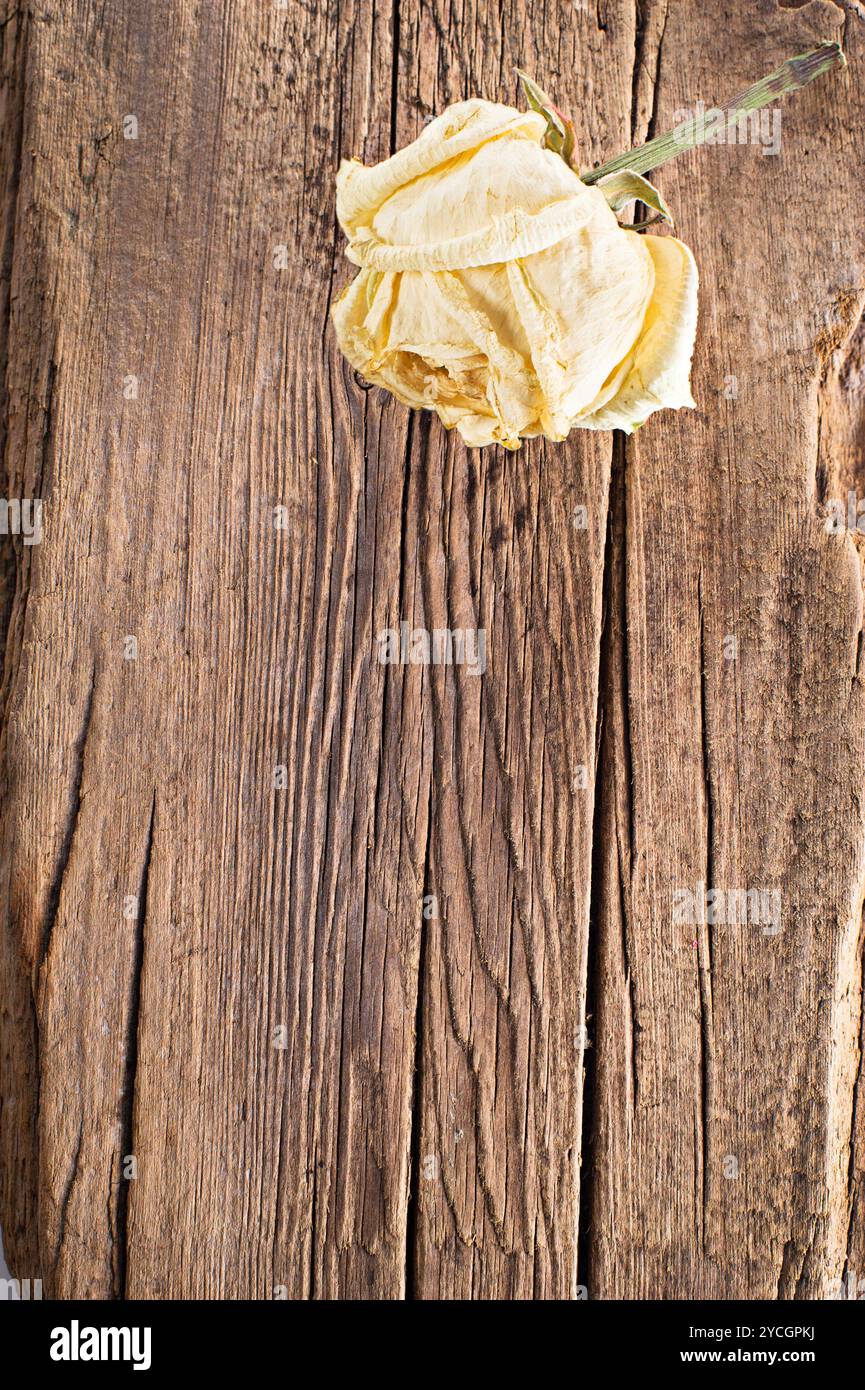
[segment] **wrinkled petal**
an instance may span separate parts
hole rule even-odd
[[[597,429],[622,429],[629,433],[640,426],[656,409],[694,407],[689,378],[697,321],[698,271],[692,254],[687,246],[675,237],[644,237],[655,264],[655,288],[638,341],[628,357],[616,389],[606,402],[599,402],[590,415],[579,420],[580,425]]]

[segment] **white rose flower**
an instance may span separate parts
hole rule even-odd
[[[600,186],[588,186],[560,156],[543,145],[547,124],[542,115],[475,99],[449,107],[411,144],[374,168],[343,160],[337,178],[337,214],[348,241],[347,256],[361,271],[331,310],[340,345],[352,365],[369,381],[384,386],[408,406],[432,409],[472,447],[496,443],[516,449],[521,439],[541,434],[560,441],[574,428],[634,430],[659,408],[693,406],[688,379],[697,319],[697,271],[690,250],[673,236],[643,236],[621,227]]]

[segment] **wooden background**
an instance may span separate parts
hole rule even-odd
[[[589,0],[77,0],[1,1],[0,441],[7,497],[44,498],[42,544],[5,541],[0,818],[0,1214],[10,1268],[56,1297],[525,1298],[827,1298],[843,1276],[865,1278],[865,1088],[859,1082],[865,754],[861,538],[825,529],[828,502],[865,489],[862,196],[865,12],[857,3]],[[697,411],[656,415],[636,438],[575,433],[566,444],[477,451],[356,379],[337,351],[327,309],[350,276],[333,210],[338,158],[381,159],[416,135],[427,117],[469,94],[516,102],[515,65],[526,67],[574,115],[583,163],[606,159],[824,39],[842,39],[851,65],[784,104],[781,154],[724,145],[683,156],[657,178],[701,269],[701,318],[693,378]],[[488,671],[378,664],[374,635],[400,623],[486,629]],[[673,924],[673,892],[698,885],[780,891],[783,929]]]

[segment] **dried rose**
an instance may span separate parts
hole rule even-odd
[[[384,386],[406,405],[434,409],[448,428],[456,427],[467,444],[518,447],[521,438],[542,434],[559,441],[574,427],[632,430],[659,407],[693,405],[688,378],[696,324],[697,271],[689,249],[673,237],[644,237],[620,228],[602,185],[590,187],[544,142],[546,123],[542,115],[474,99],[449,107],[410,145],[374,168],[343,160],[337,179],[337,216],[349,240],[347,255],[362,270],[332,310],[340,345],[353,366],[368,380]]]
[[[615,212],[636,199],[655,211],[651,221],[671,219],[661,196],[642,175],[702,141],[697,124],[691,120],[600,167],[580,174],[574,165],[575,127],[531,78],[520,73],[530,112],[474,99],[447,108],[413,143],[374,168],[343,160],[337,176],[337,213],[359,274],[331,310],[340,345],[357,370],[410,406],[432,409],[471,446],[500,443],[516,449],[521,439],[541,434],[560,441],[574,428],[635,430],[658,408],[692,406],[689,378],[697,321],[697,271],[689,248],[672,236],[642,237],[616,221]],[[824,43],[811,52],[790,59],[720,108],[733,120],[755,111],[845,62],[838,43]]]

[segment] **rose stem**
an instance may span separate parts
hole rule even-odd
[[[679,154],[704,142],[704,118],[716,111],[728,115],[759,110],[788,93],[797,90],[837,66],[846,66],[846,60],[839,43],[826,42],[811,52],[790,58],[772,73],[753,84],[724,105],[706,112],[702,122],[692,117],[670,131],[625,154],[616,157],[596,168],[585,171],[579,176],[584,183],[592,184],[608,174],[625,168],[643,174],[656,169]]]

